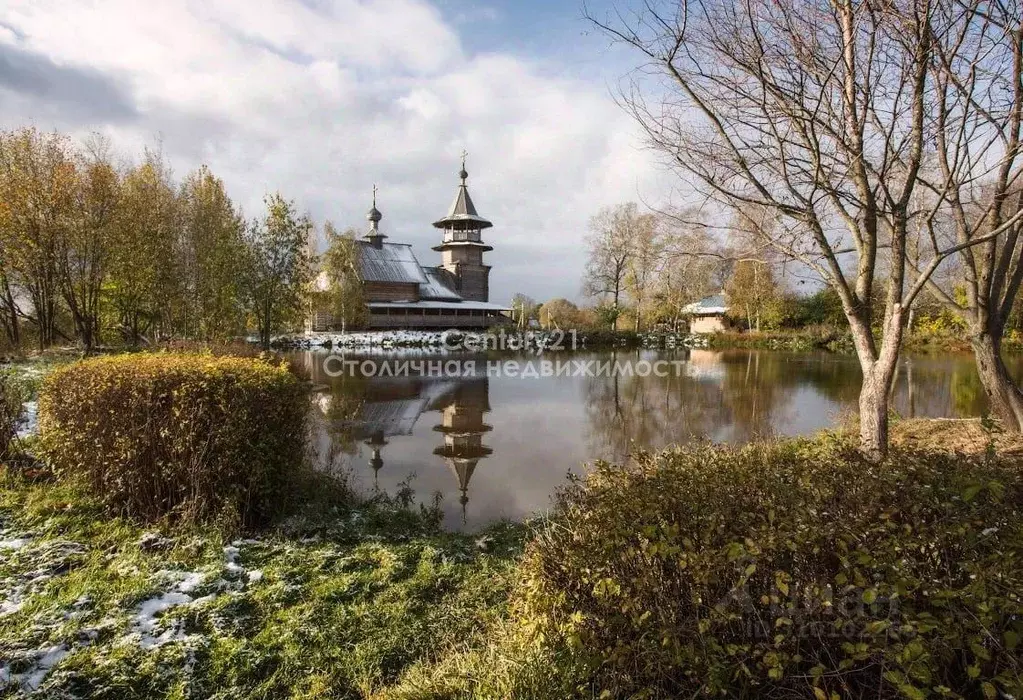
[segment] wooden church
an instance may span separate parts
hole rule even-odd
[[[367,215],[369,230],[358,243],[364,297],[368,308],[368,329],[414,329],[485,328],[508,322],[511,309],[489,302],[489,266],[484,263],[483,254],[494,249],[482,240],[482,231],[492,227],[492,223],[479,215],[467,189],[467,173],[463,156],[457,192],[447,215],[432,224],[442,232],[442,241],[432,249],[441,253],[441,264],[437,266],[422,266],[416,257],[410,244],[390,242],[380,228],[381,212],[377,209],[375,191],[372,206]],[[333,331],[336,325],[329,311],[318,309],[311,314],[307,327],[311,331]],[[317,279],[317,286],[326,290],[326,276],[322,273]]]

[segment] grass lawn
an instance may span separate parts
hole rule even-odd
[[[0,475],[0,696],[147,698],[373,697],[386,695],[388,688],[483,632],[494,619],[504,614],[512,573],[522,548],[524,527],[505,524],[473,536],[441,533],[428,513],[414,513],[397,503],[380,500],[355,507],[340,506],[293,515],[256,538],[226,540],[215,528],[162,532],[104,516],[90,498],[60,484],[29,480],[10,470]]]

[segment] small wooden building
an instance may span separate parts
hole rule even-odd
[[[725,331],[729,328],[727,316],[729,310],[726,299],[723,293],[705,298],[684,307],[683,312],[690,318],[690,334],[710,334]]]

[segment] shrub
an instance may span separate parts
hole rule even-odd
[[[12,456],[18,428],[23,414],[23,403],[28,398],[26,388],[13,371],[9,370],[0,370],[0,462]]]
[[[508,692],[517,698],[545,685],[544,697],[710,697],[846,698],[1021,697],[1023,664],[1023,477],[1017,463],[901,450],[883,466],[871,466],[835,440],[730,449],[706,446],[642,456],[628,469],[600,464],[584,484],[573,485],[559,497],[554,520],[529,547],[515,607],[533,661],[515,667],[522,681]]]
[[[287,478],[300,467],[304,452],[306,404],[303,385],[284,365],[258,359],[191,354],[114,355],[57,368],[43,383],[40,400],[40,425],[45,453],[58,476],[80,479],[101,498],[111,512],[148,520],[166,517],[191,522],[222,518],[237,524],[254,525],[264,521],[279,506]]]

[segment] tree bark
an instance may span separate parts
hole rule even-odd
[[[985,331],[973,334],[971,341],[979,377],[988,400],[990,412],[1000,420],[1006,429],[1012,432],[1020,432],[1023,428],[1023,393],[1012,379],[1001,357],[1001,334],[995,334]]]
[[[860,450],[867,460],[876,463],[884,459],[888,452],[890,394],[897,368],[904,327],[901,305],[895,304],[886,320],[880,348],[876,347],[869,321],[869,309],[861,309],[858,314],[850,318],[850,325],[863,377],[858,402],[859,414]]]
[[[865,376],[861,388],[859,399],[860,438],[861,450],[865,457],[872,462],[879,462],[886,456],[888,441],[888,388],[884,384],[882,377],[872,372],[870,376]]]

